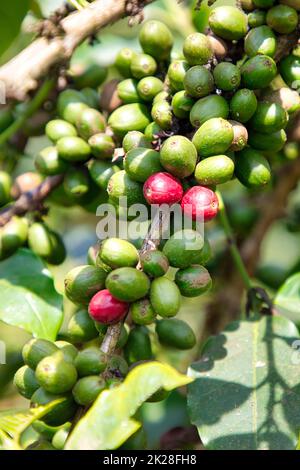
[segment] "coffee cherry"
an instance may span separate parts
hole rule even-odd
[[[108,290],[104,289],[93,296],[90,302],[89,307],[89,313],[92,318],[96,321],[106,325],[115,323],[121,320],[126,314],[128,310],[128,304],[113,297]]]
[[[273,59],[265,55],[258,55],[251,58],[244,63],[241,69],[242,79],[245,86],[250,89],[258,89],[267,87],[275,77],[277,73],[277,68],[275,63]]]
[[[234,171],[234,164],[231,158],[230,158],[225,155],[217,155],[210,157],[206,158],[197,164],[195,171],[195,178],[200,185],[204,185],[209,186],[224,183],[232,179]]]
[[[298,11],[300,11],[300,5],[299,0],[280,0],[280,3],[283,4],[287,5],[297,10]]]
[[[288,120],[288,116],[286,112],[278,103],[273,103],[259,102],[256,111],[251,119],[250,124],[253,129],[259,132],[268,134],[279,130],[286,127]]]
[[[195,346],[196,342],[196,338],[194,332],[187,323],[181,320],[175,319],[164,319],[157,322],[156,327],[156,332],[158,336],[160,343],[167,346],[183,350],[190,349]]]
[[[117,165],[113,165],[107,162],[95,160],[89,162],[88,168],[90,175],[93,181],[101,188],[106,191],[107,189],[108,183],[112,175],[121,170]]]
[[[37,222],[31,225],[28,231],[28,244],[31,250],[36,254],[41,257],[50,262],[49,260],[55,259],[56,253],[54,253],[57,247],[63,244],[62,240],[52,231],[43,223]]]
[[[121,267],[132,267],[136,266],[139,260],[139,255],[137,250],[134,245],[127,241],[117,238],[111,238],[104,240],[101,244],[98,256],[103,263],[114,269]]]
[[[89,341],[97,337],[98,336],[98,332],[94,324],[86,310],[79,310],[72,316],[67,326],[66,336],[73,342],[77,343]]]
[[[33,394],[40,386],[36,378],[34,370],[25,365],[18,369],[14,376],[14,381],[13,379],[14,384],[17,389],[19,394],[28,399],[30,399]]]
[[[112,296],[117,298],[119,300],[126,302],[132,302],[137,300],[147,295],[150,287],[150,282],[148,277],[142,272],[134,268],[130,267],[123,267],[114,270],[108,274],[106,281],[106,287],[112,295]]]
[[[173,38],[172,34],[167,26],[163,23],[159,21],[155,20],[151,20],[144,23],[139,33],[139,41],[144,52],[152,56],[159,61],[168,59],[173,45]]]
[[[185,229],[175,233],[170,238],[164,245],[163,252],[167,257],[171,266],[178,268],[185,268],[195,263],[199,255],[200,250],[203,248],[204,242],[203,237],[197,232],[193,230],[189,229]]]
[[[164,86],[162,81],[156,77],[150,76],[142,78],[138,83],[137,88],[137,89],[139,96],[145,101],[149,102],[153,101],[154,97],[163,90],[163,86]]]
[[[5,226],[0,229],[0,259],[4,259],[10,256],[15,253],[17,249],[24,245],[27,239],[28,231],[28,223],[26,219],[20,217],[14,216]]]
[[[153,104],[152,110],[151,111],[151,115],[156,124],[158,125],[160,129],[167,130],[171,129],[173,120],[172,109],[170,105],[167,101],[163,100],[164,101],[159,101]]]
[[[99,99],[100,97],[96,89],[88,87],[81,89],[81,93],[84,97],[85,101],[90,108],[98,109],[99,105]]]
[[[292,114],[300,109],[300,96],[296,90],[292,90],[286,86],[276,90],[270,90],[263,94],[263,100],[266,101],[279,104],[282,108],[290,114]]]
[[[258,9],[251,12],[247,15],[248,17],[248,26],[251,28],[255,28],[263,25],[266,24],[266,12]]]
[[[127,206],[129,207],[134,204],[143,203],[144,201],[143,191],[143,187],[140,183],[135,181],[130,178],[124,170],[123,170],[116,173],[110,178],[107,189],[108,194],[112,202],[119,204],[122,198],[127,198]]]
[[[216,216],[218,212],[218,199],[215,193],[210,189],[206,187],[202,186],[194,186],[187,191],[184,195],[182,199],[181,205],[183,212],[194,220],[202,220],[206,222],[210,220]]]
[[[239,151],[243,149],[246,145],[248,140],[248,133],[247,128],[240,123],[236,121],[232,120],[229,120],[229,122],[232,126],[234,135],[232,143],[229,149],[231,151]]]
[[[89,190],[89,186],[90,182],[89,175],[85,168],[77,167],[70,167],[67,171],[64,178],[64,189],[67,195],[75,199],[79,200],[83,196],[87,194]]]
[[[162,128],[155,122],[151,122],[145,129],[145,131],[144,131],[146,139],[150,141],[156,140],[161,132],[162,132]],[[143,147],[145,146],[143,145],[138,145]],[[170,114],[171,112],[169,108]],[[172,115],[171,118],[172,120]]]
[[[169,263],[168,259],[165,254],[158,250],[153,250],[144,252],[140,256],[140,260],[143,271],[148,275],[152,277],[159,277],[164,275],[168,271],[169,267]]]
[[[153,175],[148,178],[144,185],[144,194],[145,198],[149,204],[168,204],[170,205],[178,202],[181,200],[183,193],[183,189],[181,184],[179,180],[173,176],[168,173],[161,172]]]
[[[177,118],[181,119],[188,118],[190,112],[194,104],[194,100],[190,97],[189,97],[185,91],[186,90],[182,90],[180,91],[179,91],[173,96],[171,106],[172,104],[172,109],[173,113]]]
[[[213,118],[222,118],[226,119],[229,114],[229,107],[227,102],[225,98],[221,96],[217,95],[209,95],[209,96],[199,99],[193,106],[190,113],[190,121],[193,126],[197,128],[199,127],[206,121]]]
[[[272,29],[267,26],[263,25],[257,27],[250,30],[245,38],[244,48],[246,53],[250,58],[258,54],[261,54],[273,57],[276,51],[277,41]]]
[[[183,178],[192,174],[195,168],[197,160],[197,151],[195,147],[191,141],[187,138],[183,136],[177,135],[168,138],[164,143],[161,149],[160,156],[160,161],[163,167],[172,174],[180,178]]]
[[[249,121],[255,112],[257,107],[257,98],[252,90],[244,89],[240,89],[235,93],[230,102],[230,111],[232,118],[242,123]]]
[[[92,404],[96,399],[101,392],[106,388],[105,380],[97,375],[92,375],[90,376],[81,378],[77,382],[72,391],[73,396],[76,403],[82,406],[88,406]]]
[[[135,130],[143,132],[146,127],[150,122],[150,118],[148,110],[146,106],[142,104],[138,103],[132,103],[120,107],[114,111],[109,117],[108,124],[112,129],[115,134],[120,137],[124,137],[127,132]]]
[[[11,188],[12,184],[10,176],[7,172],[1,171],[0,172],[0,206],[2,206],[6,204],[10,201],[11,197],[10,196]]]
[[[231,6],[220,6],[212,10],[209,16],[209,25],[213,32],[218,36],[224,39],[233,40],[238,40],[242,38],[246,35],[247,31],[247,17],[242,11],[235,7]]]
[[[130,332],[128,340],[124,348],[124,354],[125,358],[129,365],[135,364],[136,362],[148,360],[152,359],[152,351],[150,339],[148,329],[144,326],[135,326]]]
[[[179,91],[184,89],[184,83],[183,83],[185,75],[189,68],[189,64],[186,61],[182,60],[175,60],[170,63],[168,70],[167,76],[169,80],[171,88],[175,91]]]
[[[87,305],[95,293],[104,288],[105,279],[107,274],[103,269],[87,265],[83,265],[72,269],[67,275],[64,282],[65,286],[65,293],[68,298],[73,302],[77,304]]]
[[[101,110],[111,113],[115,110],[120,106],[122,105],[122,102],[118,95],[117,88],[117,86],[120,81],[119,79],[113,79],[108,82],[102,87],[102,92],[100,98],[100,106]]]
[[[297,26],[298,22],[298,18],[297,11],[289,6],[285,5],[276,5],[268,10],[266,18],[267,24],[274,30],[278,33],[283,34],[288,34],[295,30]]]
[[[67,121],[75,125],[78,119],[83,111],[88,108],[85,98],[83,94],[76,90],[67,89],[60,93],[58,98],[57,105],[58,114],[62,119]]]
[[[66,121],[60,119],[56,119],[48,122],[45,128],[45,133],[50,140],[54,142],[57,142],[60,138],[77,136],[77,133],[76,129],[73,125]]]
[[[239,87],[241,79],[239,68],[235,65],[227,62],[220,62],[215,68],[213,74],[216,86],[220,89],[226,91],[232,91]]]
[[[221,118],[212,118],[203,123],[196,132],[193,137],[192,141],[196,148],[199,155],[203,157],[206,157],[225,153],[232,143],[234,135],[232,125],[228,121]]]
[[[260,150],[266,152],[277,152],[281,150],[284,146],[287,140],[287,136],[284,130],[280,129],[281,130],[268,134],[264,134],[250,130],[248,142],[250,146],[257,150]]]
[[[37,366],[36,371],[36,378],[40,385],[49,393],[58,394],[67,392],[72,389],[77,379],[77,372],[73,364],[64,360],[63,352],[59,351],[52,355],[42,359]]]
[[[53,437],[51,442],[53,446],[56,450],[63,450],[70,431],[71,425],[71,423],[66,423],[63,427],[56,432]]]
[[[36,173],[32,172],[27,172],[18,176],[15,180],[11,190],[11,194],[14,199],[17,199],[23,193],[34,190],[35,189],[40,185],[43,179],[42,176]]]
[[[178,312],[180,308],[181,304],[181,299],[180,292],[176,284],[172,281],[165,277],[161,277],[154,279],[151,285],[150,294],[150,301],[155,313],[163,317],[171,317],[175,316]]]
[[[198,255],[195,260],[195,264],[206,265],[209,260],[211,259],[212,253],[211,247],[207,237],[204,237],[204,243],[203,247],[198,254]]]
[[[130,311],[131,317],[134,323],[140,325],[147,325],[152,323],[155,321],[156,315],[150,302],[148,299],[141,299],[131,304],[130,309]]]
[[[147,76],[151,76],[155,74],[157,67],[157,65],[155,59],[151,56],[147,54],[137,54],[132,58],[131,65],[131,72],[134,78],[140,79]]]
[[[124,137],[122,142],[122,146],[125,152],[126,153],[133,149],[138,147],[147,148],[151,148],[151,144],[150,139],[147,139],[145,135],[142,132],[138,131],[130,131]]]
[[[90,145],[91,151],[94,157],[101,160],[111,160],[115,149],[115,145],[113,140],[110,136],[103,133],[97,133],[89,138],[88,143]]]
[[[188,64],[192,66],[195,65],[203,65],[207,63],[212,57],[213,53],[210,41],[209,41],[208,37],[201,33],[193,33],[187,36],[183,44],[183,53]]]
[[[106,369],[107,363],[107,358],[105,354],[100,351],[97,347],[90,347],[79,351],[79,352],[75,359],[74,364],[77,370],[79,377],[83,377],[87,376],[100,374]]]
[[[49,356],[54,353],[58,351],[58,347],[53,343],[47,340],[41,339],[32,339],[25,344],[22,350],[22,356],[24,361],[30,368],[35,370],[40,361],[45,357]]]
[[[295,83],[297,84],[300,79],[300,58],[294,55],[289,55],[284,58],[281,61],[279,65],[279,70],[281,75],[283,79],[287,84],[287,85],[291,86]]]
[[[175,281],[182,295],[186,297],[195,297],[203,294],[209,290],[212,285],[212,281],[209,273],[205,267],[198,265],[193,265],[189,267],[184,269],[178,270],[175,276]]]
[[[59,139],[57,143],[57,149],[59,157],[66,161],[71,162],[84,162],[88,160],[90,156],[90,152],[91,150],[89,145],[82,139],[78,137],[64,137]]]
[[[78,351],[76,347],[72,344],[66,341],[60,340],[58,341],[56,341],[55,344],[60,350],[63,354],[65,361],[73,363],[74,360],[78,353]]]
[[[153,104],[158,102],[161,101],[168,101],[170,97],[170,92],[165,90],[164,90],[159,93],[153,98]]]
[[[121,99],[124,104],[140,102],[141,101],[139,93],[137,88],[138,82],[136,79],[128,78],[118,83],[117,88],[119,98]]]
[[[121,378],[119,377],[124,377],[127,375],[128,371],[128,365],[126,361],[122,356],[118,355],[113,355],[109,360],[107,365],[107,369],[109,373],[110,373],[116,377]]]
[[[70,393],[60,394],[59,395],[48,392],[41,387],[35,391],[31,398],[31,404],[34,406],[47,405],[47,404],[59,399],[64,399],[54,407],[50,412],[45,415],[42,419],[46,424],[53,426],[58,426],[63,424],[72,419],[76,411],[77,407]]]
[[[103,116],[100,112],[95,109],[91,108],[86,108],[88,109],[83,110],[80,116],[77,121],[77,127],[79,135],[84,139],[87,140],[92,136],[101,132],[105,131],[105,120]]]
[[[162,170],[162,167],[160,163],[160,154],[154,150],[137,147],[129,151],[126,155],[124,159],[124,169],[131,179],[142,183],[146,181],[150,176]]]
[[[194,66],[189,69],[186,73],[184,77],[184,87],[187,93],[191,96],[195,98],[200,98],[209,94],[213,91],[214,85],[214,80],[212,74],[205,67],[198,65],[200,66]]]
[[[269,164],[265,157],[259,152],[255,150],[250,147],[247,147],[237,154],[236,162],[235,167],[235,174],[236,176],[242,184],[248,187],[260,187],[265,185],[269,183],[271,179],[271,172]]]
[[[131,63],[133,58],[136,54],[132,49],[128,48],[124,48],[120,49],[116,57],[114,65],[122,76],[127,77],[131,77]]]
[[[43,175],[48,176],[60,174],[65,172],[68,166],[66,162],[59,157],[56,146],[51,146],[43,149],[39,153],[35,159],[35,166],[38,171]]]

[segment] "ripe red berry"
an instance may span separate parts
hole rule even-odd
[[[210,189],[206,187],[202,186],[195,186],[186,191],[182,199],[181,205],[183,212],[194,220],[202,220],[205,222],[210,220],[216,216],[218,212],[219,202],[216,194]]]
[[[168,173],[164,172],[160,172],[152,175],[148,178],[144,184],[144,188],[143,189],[145,198],[149,204],[173,204],[178,202],[182,199],[183,193],[183,189],[181,184],[179,180],[175,177]]]
[[[89,304],[88,311],[93,320],[105,324],[112,324],[116,323],[122,319],[128,311],[129,305],[128,303],[119,300],[113,297],[107,289],[105,289],[96,293],[92,298]]]

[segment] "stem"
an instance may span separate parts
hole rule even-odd
[[[41,106],[45,101],[54,85],[54,80],[50,79],[52,80],[47,80],[43,83],[38,91],[33,98],[28,104],[26,109],[23,114],[16,119],[11,125],[0,134],[0,146],[7,142],[8,140],[22,128],[27,119],[33,115]]]
[[[228,245],[236,267],[240,274],[246,289],[248,290],[252,288],[252,284],[248,274],[241,256],[237,246],[231,225],[230,225],[226,210],[223,199],[221,193],[217,190],[217,194],[219,201],[219,216],[224,232],[226,236]]]

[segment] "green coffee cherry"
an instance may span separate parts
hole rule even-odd
[[[114,111],[109,117],[108,124],[112,129],[115,134],[120,137],[124,137],[127,132],[135,130],[143,132],[146,127],[150,122],[150,118],[148,110],[146,106],[142,104],[138,103],[132,103],[120,107]]]
[[[289,55],[284,58],[281,61],[279,65],[279,70],[282,77],[288,86],[293,86],[293,84],[295,84],[299,83],[300,77],[300,57],[298,57],[294,55]]]
[[[157,67],[157,65],[155,59],[151,56],[147,54],[137,54],[132,58],[131,65],[131,70],[132,76],[136,78],[136,79],[140,79],[147,76],[151,76],[155,74]]]
[[[257,99],[253,91],[248,89],[240,89],[235,93],[230,102],[230,111],[232,118],[242,123],[249,121],[255,112],[257,107]]]
[[[236,7],[230,6],[221,6],[212,10],[209,16],[209,25],[213,32],[218,36],[224,39],[231,40],[238,40],[242,38],[246,35],[247,31],[247,16],[240,10]]]
[[[299,151],[299,146],[297,142],[288,142],[284,147],[283,152],[284,156],[289,160],[295,160],[297,157],[298,159]]]
[[[276,5],[268,10],[266,18],[267,24],[275,31],[280,34],[288,34],[295,30],[297,26],[298,22],[298,16],[297,11],[289,6],[285,5]]]
[[[152,357],[152,352],[150,339],[149,335],[148,330],[145,326],[135,326],[130,332],[128,340],[124,348],[124,352],[125,358],[129,365],[134,364],[139,361],[150,360]]]
[[[133,302],[147,295],[150,287],[150,282],[148,277],[142,272],[134,268],[130,267],[123,267],[115,270],[108,274],[106,281],[106,287],[110,292],[113,296],[120,300],[127,302]]]
[[[185,91],[186,90],[182,90],[180,91],[179,91],[173,96],[171,104],[173,113],[177,118],[182,119],[188,118],[190,112],[194,104],[194,100],[190,97],[189,97]]]
[[[260,153],[250,147],[247,147],[237,154],[235,166],[235,174],[236,176],[242,184],[248,187],[260,187],[268,184],[271,178],[271,172],[269,164],[265,157]]]
[[[279,104],[282,108],[290,114],[292,114],[300,110],[300,97],[297,91],[291,89],[287,87],[283,87],[276,90],[270,90],[263,94],[263,101],[266,101]]]
[[[201,185],[209,186],[224,183],[232,179],[234,171],[234,164],[231,158],[225,155],[217,155],[206,158],[197,164],[195,171],[195,177],[198,183]]]
[[[272,57],[275,55],[277,43],[275,35],[272,30],[272,29],[267,26],[263,25],[257,27],[250,30],[245,38],[244,49],[248,56],[252,57],[258,54],[266,55]]]
[[[131,63],[133,58],[136,54],[132,49],[128,48],[123,48],[121,49],[120,49],[116,57],[115,62],[115,66],[121,75],[125,77],[131,77]]]
[[[128,365],[125,359],[121,356],[117,355],[113,355],[109,360],[107,366],[107,370],[113,375],[117,377],[124,377],[127,375],[128,371]]]
[[[112,175],[121,170],[117,165],[113,165],[109,163],[104,161],[92,160],[89,164],[88,168],[91,177],[94,182],[101,188],[106,191],[107,189],[108,183]]]
[[[242,79],[245,86],[250,89],[258,89],[267,87],[275,77],[277,73],[277,68],[275,63],[273,59],[265,55],[258,55],[251,58],[245,62],[241,69]]]
[[[211,247],[209,241],[205,236],[204,239],[204,243],[203,247],[198,254],[197,258],[196,256],[195,264],[206,265],[208,261],[209,261],[212,255],[212,252]]]
[[[78,119],[83,111],[87,108],[86,100],[83,94],[78,91],[74,90],[67,89],[60,93],[58,99],[57,104],[57,108],[59,116],[65,120],[73,124],[76,124]]]
[[[45,390],[50,393],[57,394],[65,393],[72,389],[77,379],[77,372],[73,364],[64,360],[63,352],[59,351],[50,356],[43,358],[36,367],[36,378],[40,385]]]
[[[154,97],[163,90],[164,85],[162,81],[156,77],[149,76],[143,78],[138,82],[137,89],[139,96],[145,101],[149,102],[153,101]]]
[[[77,382],[72,391],[74,399],[76,403],[82,406],[88,406],[92,404],[96,399],[99,394],[106,388],[105,380],[97,375],[92,375],[90,376],[81,378]]]
[[[258,9],[253,11],[248,14],[248,24],[250,28],[255,28],[264,25],[266,22],[266,12],[262,10],[258,10]]]
[[[57,149],[59,157],[66,161],[71,162],[85,162],[90,158],[90,154],[91,150],[89,145],[82,139],[78,137],[64,137],[57,141]]]
[[[192,174],[195,168],[197,160],[197,151],[195,147],[191,141],[187,138],[183,136],[177,135],[169,138],[165,141],[161,149],[160,156],[160,161],[162,165],[167,171],[176,176],[180,178],[183,178]]]
[[[180,308],[181,304],[181,297],[180,292],[176,284],[172,281],[165,277],[160,277],[153,280],[150,290],[150,301],[155,313],[163,317],[171,317],[175,316],[178,312]]]
[[[145,136],[147,140],[152,141],[157,139],[159,135],[162,131],[162,128],[155,122],[151,122],[145,129]],[[171,115],[171,119],[172,119],[172,115],[169,107],[169,111]],[[138,145],[143,147],[145,145]]]
[[[125,152],[126,153],[133,149],[138,147],[147,148],[151,148],[151,143],[149,139],[147,139],[143,133],[138,131],[130,131],[124,137],[122,142],[122,146]]]
[[[79,310],[72,316],[68,324],[66,333],[68,338],[75,343],[86,342],[98,337],[98,332],[95,327],[94,322],[91,318],[86,310]]]
[[[156,317],[156,314],[149,300],[147,299],[141,299],[131,304],[130,309],[130,311],[131,317],[134,323],[140,325],[147,325],[153,323]]]
[[[213,53],[210,41],[209,41],[208,37],[201,33],[196,32],[191,34],[187,36],[183,44],[183,53],[185,58],[189,65],[193,66],[196,65],[202,65],[206,64],[212,57]]]
[[[195,297],[201,295],[205,293],[210,289],[212,285],[212,281],[209,273],[205,267],[198,265],[193,265],[189,267],[184,269],[178,270],[175,276],[175,281],[182,295],[186,297]]]
[[[66,162],[59,157],[58,153],[57,148],[53,146],[49,146],[40,151],[40,153],[36,156],[35,161],[35,166],[38,171],[43,175],[48,176],[60,174],[65,172],[68,166]]]
[[[100,86],[105,80],[107,76],[107,69],[103,67],[98,64],[91,64],[87,66],[77,74],[72,74],[72,78],[75,83],[76,87],[80,89],[87,87],[96,88]]]
[[[170,99],[170,95],[169,91],[167,91],[163,90],[155,96],[153,100],[153,104],[159,101],[168,101],[169,97]]]
[[[45,128],[45,133],[50,140],[54,142],[57,142],[60,138],[67,137],[77,136],[77,132],[75,127],[73,125],[66,121],[60,119],[56,119],[48,122]]]
[[[98,92],[93,88],[87,87],[82,89],[81,88],[81,93],[84,97],[84,99],[88,106],[92,108],[98,109],[99,105],[99,97],[100,99]]]
[[[138,82],[136,79],[128,78],[129,79],[122,80],[117,86],[118,95],[124,104],[140,102],[140,96],[137,88]]]
[[[105,129],[105,120],[103,116],[100,112],[95,109],[91,108],[86,108],[81,114],[77,121],[77,127],[79,135],[84,139],[87,140],[92,136],[99,133],[103,132]]]
[[[112,201],[116,203],[122,202],[119,199],[125,197],[127,198],[127,206],[129,207],[133,204],[140,203],[144,202],[143,190],[143,186],[139,183],[133,180],[128,176],[124,170],[123,170],[116,173],[111,177],[109,181],[107,190],[108,194]]]
[[[160,342],[164,345],[183,350],[190,349],[195,346],[196,342],[196,338],[194,332],[187,323],[181,320],[175,319],[164,319],[157,322],[156,327],[156,332],[158,336]]]
[[[64,244],[63,243],[59,236],[52,231],[43,223],[39,222],[34,222],[30,227],[28,231],[28,244],[31,250],[36,254],[44,259],[49,262],[56,259],[57,253],[54,252],[59,246],[59,250],[61,250],[60,244]],[[63,254],[64,253],[59,253],[59,259]]]
[[[160,153],[153,150],[138,147],[128,151],[123,161],[124,169],[131,179],[142,183],[146,181],[152,174],[162,171],[162,168],[160,162]]]
[[[55,344],[60,350],[63,354],[65,361],[69,362],[73,362],[78,353],[78,351],[76,347],[72,344],[66,341],[60,340],[58,341],[56,341]]]
[[[168,271],[169,267],[169,263],[168,259],[165,254],[158,250],[152,250],[144,252],[140,256],[140,260],[143,271],[148,275],[152,277],[159,277],[164,275]]]
[[[284,146],[287,140],[286,132],[282,129],[278,131],[267,134],[264,134],[250,130],[248,142],[250,146],[257,150],[268,152],[277,152],[281,150]]]
[[[202,124],[193,137],[192,141],[196,148],[199,155],[205,157],[222,154],[226,152],[232,143],[234,135],[232,125],[228,121],[221,118],[212,118]]]
[[[74,364],[77,370],[79,377],[83,377],[91,375],[95,375],[100,374],[106,369],[107,361],[106,355],[99,350],[98,348],[94,347],[89,347],[79,352],[75,359]]]
[[[28,224],[27,219],[16,216],[14,216],[5,226],[0,229],[0,259],[4,259],[13,254],[19,247],[23,246],[27,239],[28,233]]]
[[[259,102],[256,111],[251,119],[250,124],[253,130],[266,134],[274,132],[286,127],[288,120],[288,116],[286,112],[278,103],[273,103]]]
[[[185,229],[177,232],[173,235],[170,238],[164,245],[163,252],[167,257],[169,261],[171,266],[179,268],[184,268],[189,266],[194,263],[197,258],[199,251],[203,248],[204,242],[203,238],[198,232],[189,229]]]
[[[101,160],[111,160],[115,149],[115,145],[113,139],[108,135],[104,133],[95,134],[89,138],[88,143],[90,145],[91,151],[94,157]]]
[[[232,91],[239,87],[241,79],[239,68],[235,65],[231,63],[227,62],[220,62],[215,68],[213,74],[216,86],[220,89],[226,91]]]
[[[51,402],[63,398],[64,400],[55,406],[55,408],[48,413],[43,417],[43,421],[47,424],[53,426],[58,426],[64,424],[68,421],[72,419],[76,411],[77,407],[75,403],[71,394],[67,393],[58,395],[49,393],[41,387],[31,396],[31,404],[36,406],[41,405],[46,405]]]
[[[183,60],[175,60],[170,63],[168,70],[167,76],[169,80],[171,88],[175,91],[179,91],[184,89],[184,84],[183,82],[185,75],[189,68],[189,66],[187,62]]]
[[[26,365],[18,369],[14,376],[14,384],[18,391],[20,395],[28,399],[30,399],[33,394],[40,386],[36,378],[35,373],[31,368]]]
[[[66,257],[66,250],[62,237],[57,233],[53,231],[50,231],[50,240],[52,248],[49,254],[45,259],[49,264],[56,265],[63,263]]]
[[[248,133],[247,128],[237,121],[231,120],[229,120],[229,122],[232,126],[234,135],[232,143],[229,150],[232,151],[239,151],[243,149],[246,145],[248,140]]]
[[[110,238],[103,241],[100,247],[98,258],[100,258],[100,261],[114,269],[122,267],[132,267],[136,266],[139,260],[139,255],[137,250],[134,245],[127,241],[117,238]]]
[[[77,304],[87,305],[94,294],[100,290],[104,288],[105,280],[107,274],[104,270],[100,268],[87,265],[83,265],[72,269],[67,275],[64,282],[65,286],[65,293],[68,298],[73,302]]]
[[[186,73],[184,79],[184,87],[187,93],[191,96],[195,98],[200,98],[209,94],[213,91],[214,87],[214,80],[212,74],[205,67],[201,66],[192,66]]]
[[[56,432],[52,439],[52,443],[53,447],[57,450],[63,450],[70,431],[71,425],[71,423],[66,423],[63,427]]]
[[[6,172],[4,171],[0,171],[0,206],[2,206],[6,204],[10,201],[11,197],[10,195],[11,191],[11,188],[12,184],[10,175]]]
[[[193,126],[197,128],[199,127],[206,121],[213,118],[222,118],[226,119],[229,114],[229,107],[227,102],[225,98],[221,96],[217,95],[209,95],[209,96],[199,99],[193,106],[190,113],[190,121]]]
[[[152,56],[159,61],[168,59],[173,45],[173,38],[172,34],[167,26],[163,23],[159,21],[155,20],[151,20],[144,23],[139,33],[139,41],[144,52]]]
[[[171,129],[173,120],[172,109],[171,105],[166,101],[157,101],[153,106],[151,111],[151,115],[156,124],[158,125],[160,129],[167,130]]]
[[[32,369],[35,370],[40,361],[44,358],[53,354],[58,351],[58,347],[53,343],[47,340],[41,339],[32,339],[25,344],[22,350],[22,356],[25,363],[27,365]]]

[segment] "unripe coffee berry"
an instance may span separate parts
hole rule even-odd
[[[179,180],[173,176],[167,173],[163,172],[159,172],[149,177],[146,181],[144,185],[144,194],[145,198],[149,204],[173,204],[179,202],[182,198],[183,193],[183,189],[181,184]]]
[[[203,217],[203,221],[206,222],[210,220],[216,216],[218,212],[218,207],[219,205],[217,195],[210,189],[206,187],[202,186],[194,186],[187,191],[182,198],[181,205],[183,212],[194,220],[201,220]]]
[[[124,317],[128,310],[128,304],[113,297],[107,289],[104,289],[95,294],[90,301],[88,310],[91,317],[96,321],[105,324],[113,324],[118,322]]]

